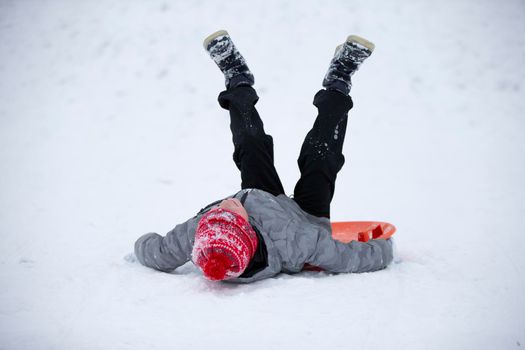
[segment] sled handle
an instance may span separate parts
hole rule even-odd
[[[332,222],[332,237],[336,240],[338,240],[344,243],[348,243],[354,240],[362,242],[367,242],[371,239],[388,239],[395,233],[396,229],[394,225],[385,222],[363,221],[348,221],[346,222]]]

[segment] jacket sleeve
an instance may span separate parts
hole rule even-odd
[[[325,270],[338,273],[343,272],[350,272],[355,273],[368,272],[380,270],[385,268],[393,261],[393,248],[391,239],[383,240],[381,239],[364,242],[353,241],[349,243],[342,243],[332,239],[330,232],[322,230],[314,253],[308,263],[322,268]]]
[[[170,231],[164,237],[156,233],[149,233],[142,236],[135,242],[135,254],[140,263],[148,267],[165,272],[169,272],[184,264],[190,260],[193,246],[196,227],[199,219],[195,217],[179,225]]]

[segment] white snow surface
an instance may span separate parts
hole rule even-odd
[[[525,345],[524,163],[525,145],[525,3],[521,1],[293,1],[90,1],[2,0],[0,10],[0,349],[505,349],[517,349]],[[234,167],[228,114],[215,102],[224,78],[202,47],[202,39],[219,28],[228,30],[253,71],[260,100],[258,107],[268,133],[274,137],[276,164],[288,194],[299,176],[296,160],[302,140],[314,121],[316,110],[311,102],[320,85],[336,46],[350,34],[362,35],[376,44],[376,51],[353,77],[352,109],[344,151],[347,161],[339,175],[332,207],[332,220],[385,220],[397,225],[395,262],[384,271],[362,274],[305,273],[280,276],[246,286],[206,281],[190,262],[169,275],[145,268],[130,256],[136,238],[149,231],[163,233],[192,216],[206,204],[240,189],[239,171]]]

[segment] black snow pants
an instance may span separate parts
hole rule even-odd
[[[313,103],[318,109],[318,115],[311,130],[307,134],[303,143],[298,160],[301,175],[295,187],[293,198],[304,211],[318,217],[330,217],[330,204],[334,194],[336,178],[345,161],[342,151],[347,124],[348,112],[353,106],[351,98],[337,91],[321,90],[315,95]],[[276,196],[285,192],[274,165],[273,140],[271,136],[265,133],[263,123],[255,107],[258,97],[254,89],[248,86],[240,86],[222,92],[219,96],[219,104],[230,112],[231,123],[230,127],[232,132],[234,147],[233,159],[241,174],[241,188],[257,188],[268,192]]]

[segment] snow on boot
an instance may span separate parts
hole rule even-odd
[[[207,37],[204,41],[203,45],[224,75],[226,88],[232,88],[243,85],[253,86],[254,82],[254,76],[250,71],[244,58],[237,49],[233,43],[227,31],[223,30],[220,30]]]
[[[351,34],[347,39],[345,43],[337,47],[335,53],[325,77],[323,81],[323,86],[330,90],[336,90],[348,95],[352,85],[351,80],[351,76],[356,72],[363,61],[370,56],[376,46],[365,39]]]

